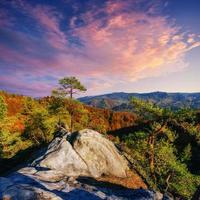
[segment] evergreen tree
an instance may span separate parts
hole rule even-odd
[[[71,118],[70,123],[70,128],[72,132],[73,130],[73,121],[74,109],[72,99],[74,94],[78,94],[80,92],[85,92],[86,90],[85,86],[81,84],[81,82],[75,77],[65,77],[59,80],[60,87],[52,91],[52,95],[59,98],[65,98],[68,94],[70,97],[70,114]]]
[[[72,99],[74,94],[77,94],[79,92],[85,92],[86,90],[86,89],[76,77],[65,77],[61,79],[60,78],[59,83],[61,87],[60,87],[57,89],[52,91],[52,94],[55,96],[64,98],[65,97],[68,95],[70,95],[71,100]]]
[[[155,180],[155,145],[157,138],[161,133],[166,132],[167,125],[170,115],[170,111],[165,110],[155,105],[151,102],[147,102],[140,100],[136,98],[132,98],[131,102],[134,106],[135,111],[138,115],[140,119],[140,121],[145,122],[146,126],[146,130],[148,134],[149,157],[149,166],[151,174],[151,175]]]

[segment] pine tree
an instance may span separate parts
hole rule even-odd
[[[71,117],[70,128],[72,132],[73,130],[73,119],[74,109],[72,99],[74,94],[78,94],[80,92],[85,92],[87,90],[76,77],[65,77],[59,80],[60,87],[52,91],[52,95],[59,98],[65,98],[68,94],[70,97],[70,108],[71,106],[70,113]]]

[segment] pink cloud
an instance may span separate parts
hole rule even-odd
[[[119,80],[123,82],[133,82],[145,78],[159,76],[163,74],[178,71],[188,66],[184,58],[187,52],[193,48],[200,46],[199,39],[197,35],[184,33],[174,23],[170,23],[166,17],[159,15],[148,15],[154,13],[157,7],[151,6],[147,12],[137,10],[128,11],[128,7],[132,2],[136,3],[140,0],[130,1],[108,1],[105,7],[97,8],[96,6],[79,16],[72,17],[69,29],[72,35],[81,41],[82,46],[71,45],[65,31],[61,30],[60,23],[65,18],[52,7],[46,6],[40,6],[32,7],[26,2],[19,0],[17,5],[28,15],[35,20],[40,30],[43,34],[42,38],[36,41],[33,39],[24,39],[22,43],[24,46],[24,53],[1,45],[0,48],[0,59],[10,64],[6,67],[15,72],[17,79],[10,81],[4,77],[4,82],[13,87],[16,81],[16,87],[22,88],[24,86],[26,91],[31,90],[37,91],[41,94],[51,90],[52,85],[48,84],[44,81],[40,83],[32,80],[30,85],[25,86],[25,78],[28,73],[32,78],[37,77],[43,77],[49,74],[58,79],[63,76],[74,75],[79,77],[86,82],[92,91],[100,91],[111,90],[113,86],[119,84]],[[40,49],[39,43],[42,42],[50,44],[50,48]],[[47,56],[36,56],[39,51],[41,55],[51,50],[55,52]],[[84,26],[76,26],[76,20],[83,20]],[[87,82],[88,78],[96,79],[95,83]],[[26,34],[21,33],[20,38],[26,38]],[[97,18],[102,12],[105,14]]]
[[[60,29],[60,25],[59,24],[62,17],[62,16],[52,9],[53,8],[47,7],[37,6],[36,8],[32,9],[32,15],[39,23],[45,30],[47,37],[48,42],[52,45],[52,47],[60,49],[63,49],[66,45],[68,43],[65,35]]]
[[[38,28],[43,30],[44,35],[44,39],[48,41],[51,46],[58,49],[63,49],[66,45],[68,41],[64,32],[60,30],[60,21],[63,17],[54,7],[45,5],[45,6],[38,5],[34,6],[30,5],[28,2],[21,0],[15,0],[17,1],[11,3],[20,10],[21,8],[21,12],[25,13],[28,17],[33,17],[31,18],[35,19],[39,26]]]
[[[75,34],[82,40],[85,46],[84,51],[86,55],[91,58],[91,61],[94,64],[96,72],[102,73],[106,76],[111,76],[109,75],[118,76],[120,73],[120,77],[130,81],[151,76],[159,75],[159,72],[163,73],[164,72],[174,71],[173,67],[174,65],[183,64],[185,53],[195,46],[199,46],[199,44],[196,40],[195,36],[188,36],[181,33],[180,28],[168,22],[167,18],[160,16],[150,16],[143,12],[133,11],[128,13],[118,12],[124,7],[123,2],[118,4],[119,3],[108,4],[108,7],[106,8],[107,14],[106,18],[107,22],[105,26],[101,27],[102,19],[96,19],[95,16],[98,10],[94,10],[86,13],[86,16],[81,17],[86,21],[87,25],[80,27],[75,30]],[[100,64],[96,64],[92,59],[95,58]],[[188,42],[186,38],[191,38]],[[113,12],[117,9],[117,13]],[[179,71],[182,67],[178,67]]]
[[[49,95],[49,91],[51,91],[52,87],[52,85],[48,85],[50,84],[35,81],[35,82],[28,83],[22,79],[17,78],[12,76],[6,76],[8,77],[2,76],[0,76],[0,81],[1,89],[7,90],[11,92],[20,92],[26,95],[31,95],[35,94],[35,96],[42,96]]]
[[[133,11],[125,13],[124,10],[127,10],[130,3],[138,3],[138,1],[108,1],[104,8],[99,8],[95,7],[79,17],[85,22],[85,26],[77,27],[74,22],[78,17],[72,18],[71,27],[73,35],[80,39],[85,46],[81,48],[71,47],[68,46],[69,42],[63,31],[61,31],[59,24],[63,17],[56,10],[51,7],[37,6],[33,9],[29,4],[21,3],[21,7],[30,13],[32,17],[36,19],[39,24],[45,30],[46,39],[51,46],[62,51],[58,52],[57,56],[50,58],[50,62],[43,59],[38,61],[30,60],[30,64],[36,66],[43,66],[46,68],[53,66],[60,71],[55,74],[63,74],[63,72],[71,74],[89,74],[96,77],[103,76],[118,75],[122,78],[130,80],[136,80],[154,75],[164,71],[169,72],[172,66],[178,63],[184,59],[184,54],[190,49],[199,45],[195,40],[195,35],[184,36],[174,24],[170,24],[166,18],[162,16],[151,16],[142,11]],[[96,18],[96,15],[103,11],[107,14],[105,17]],[[158,1],[156,5],[150,6],[151,10],[157,8]],[[102,20],[106,20],[106,24],[102,26]],[[145,73],[145,70],[152,71],[152,73]],[[184,37],[188,37],[188,41]],[[156,74],[155,69],[158,71]]]

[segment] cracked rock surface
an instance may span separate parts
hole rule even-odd
[[[77,177],[79,178],[64,177],[59,181],[54,181],[49,178],[49,181],[43,180],[41,176],[38,175],[38,173],[26,173],[30,169],[26,168],[11,174],[5,178],[0,178],[0,199],[4,199],[21,200],[59,200],[63,199],[78,200],[82,199],[85,200],[98,200],[102,199],[113,200],[152,200],[156,199],[156,192],[152,191],[141,189],[134,190],[114,185],[108,185],[103,182],[99,182],[94,179],[90,177]],[[32,167],[29,171],[33,171]]]
[[[128,166],[126,161],[118,152],[116,148],[113,143],[104,137],[99,133],[95,131],[87,129],[70,134],[61,138],[56,138],[49,146],[46,153],[41,157],[35,161],[34,161],[33,165],[39,167],[46,168],[62,172],[64,175],[71,176],[86,176],[99,177],[103,174],[107,175],[111,175],[119,177],[126,177],[126,171],[128,170]]]

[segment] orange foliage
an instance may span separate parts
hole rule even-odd
[[[115,112],[111,110],[105,109],[96,108],[88,106],[85,105],[85,107],[89,112],[90,119],[96,124],[98,124],[101,118],[103,120],[106,127],[106,131],[114,131],[123,128],[133,126],[134,123],[136,119],[136,117],[133,113],[125,112]]]
[[[120,129],[128,127],[133,126],[136,119],[136,117],[133,113],[125,112],[115,112],[111,110],[107,109],[102,109],[94,107],[89,106],[84,104],[78,104],[74,102],[70,102],[70,100],[65,100],[65,105],[69,112],[70,107],[73,106],[75,110],[80,110],[80,109],[84,110],[85,116],[87,116],[88,120],[87,126],[83,120],[84,114],[77,112],[74,113],[74,121],[80,124],[84,123],[84,128],[85,127],[93,129],[103,133]],[[4,92],[0,92],[0,95],[4,96],[5,101],[8,107],[8,116],[16,116],[21,113],[22,114],[20,118],[18,118],[12,127],[12,129],[18,131],[23,132],[24,130],[24,118],[27,116],[23,116],[22,112],[24,107],[24,102],[26,97],[18,95],[15,95]],[[45,97],[39,100],[38,99],[39,104],[46,108],[56,99],[53,97]]]
[[[25,128],[24,123],[25,122],[20,119],[19,119],[17,120],[16,120],[11,128],[12,131],[14,132],[18,132],[22,133],[23,132]]]
[[[103,109],[89,106],[84,104],[81,104],[86,111],[89,120],[87,128],[90,128],[96,130],[100,132],[114,131],[123,128],[133,126],[136,119],[136,117],[133,113],[125,112],[115,112],[111,110],[107,109]],[[53,101],[54,101],[54,97],[45,97],[39,100],[39,102],[44,106],[46,106]],[[73,106],[74,111],[75,110],[79,110],[80,105],[75,103],[72,103],[73,105],[70,105],[70,100],[65,99],[65,105],[69,111],[71,106]],[[81,120],[82,120],[81,115],[79,112],[75,112],[74,115],[74,120],[78,123],[82,123]]]
[[[23,101],[24,97],[20,95],[9,94],[9,93],[4,92],[0,92],[0,96],[1,94],[4,98],[7,105],[8,112],[8,116],[11,116],[16,115],[16,114],[21,112],[23,108]]]

